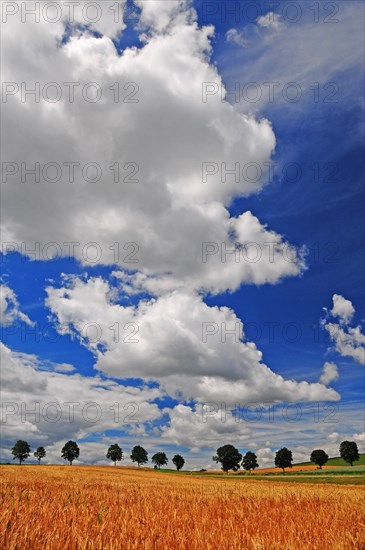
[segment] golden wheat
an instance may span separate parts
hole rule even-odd
[[[2,485],[1,490],[1,547],[6,550],[236,550],[333,550],[364,549],[364,488],[357,486],[283,483],[250,479],[205,478],[117,467],[47,466],[6,466],[1,468]]]

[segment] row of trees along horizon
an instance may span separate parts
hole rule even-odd
[[[226,473],[230,470],[237,471],[241,466],[245,470],[251,472],[259,467],[256,454],[248,450],[244,456],[232,445],[227,444],[217,449],[217,454],[211,458],[221,465],[221,469]],[[340,444],[339,451],[340,455],[343,460],[352,466],[355,461],[359,460],[359,454],[356,442],[344,441]],[[292,451],[284,446],[275,453],[275,466],[282,469],[285,473],[285,468],[291,468],[293,464]],[[20,464],[30,457],[31,450],[29,445],[26,441],[18,440],[12,448],[13,460],[18,459]],[[73,461],[78,458],[80,454],[80,450],[76,442],[72,441],[68,441],[63,447],[61,451],[61,457],[72,465]],[[148,452],[142,447],[138,445],[132,449],[130,459],[140,467],[148,462]],[[115,465],[123,459],[124,454],[122,448],[117,444],[111,444],[107,451],[106,458],[112,461]],[[318,465],[320,469],[326,464],[329,458],[323,449],[314,449],[310,456],[310,462]],[[167,465],[168,459],[164,452],[158,452],[153,455],[151,461],[159,470],[161,466]],[[185,463],[184,459],[181,455],[177,454],[173,457],[172,462],[178,471],[181,470]],[[46,457],[46,448],[39,446],[33,454],[40,464],[42,459]]]

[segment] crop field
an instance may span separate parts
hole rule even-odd
[[[235,476],[211,478],[195,475],[180,475],[122,467],[70,466],[24,466],[1,466],[1,548],[8,550],[38,549],[97,550],[279,550],[306,549],[330,550],[365,549],[365,522],[364,487],[357,485],[294,483]]]

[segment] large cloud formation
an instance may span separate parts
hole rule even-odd
[[[99,2],[102,18],[85,22],[84,1],[75,7],[73,22],[62,17],[57,23],[29,16],[23,24],[20,7],[3,25],[3,79],[5,83],[2,125],[7,138],[3,153],[3,251],[15,249],[32,258],[47,260],[55,255],[74,256],[84,264],[116,265],[113,286],[100,277],[72,279],[60,288],[47,288],[47,303],[61,333],[71,332],[96,355],[95,369],[114,379],[136,378],[159,383],[157,389],[122,386],[101,377],[85,377],[73,371],[72,365],[61,364],[46,373],[35,357],[18,354],[4,347],[6,399],[25,403],[91,400],[104,404],[125,399],[139,402],[142,423],[160,419],[161,411],[153,400],[167,394],[185,402],[224,402],[229,406],[244,402],[314,401],[339,399],[338,393],[322,384],[283,379],[264,364],[260,350],[245,338],[242,324],[233,311],[224,307],[209,307],[202,299],[204,291],[214,293],[238,289],[242,283],[275,284],[285,277],[300,275],[305,268],[303,252],[248,211],[233,217],[229,208],[236,197],[246,197],[259,192],[268,183],[269,165],[277,143],[270,121],[242,113],[226,100],[223,82],[211,59],[213,26],[200,27],[189,0],[134,1],[140,12],[137,28],[142,46],[119,48],[118,41],[128,23],[126,2]],[[35,439],[64,437],[64,423],[19,423],[14,413],[9,430],[30,431]],[[153,297],[125,307],[118,303],[118,291],[133,295],[146,292]],[[79,438],[94,432],[80,415],[69,435]],[[181,402],[175,410],[178,423],[185,424],[196,411]],[[97,430],[113,430],[111,411]],[[162,438],[175,440],[173,422],[162,432]],[[232,433],[244,438],[247,434],[231,424]],[[210,86],[224,92],[204,97]],[[111,5],[118,10],[119,20],[112,18]],[[201,432],[197,415],[192,424]],[[213,432],[221,433],[220,423]],[[237,333],[223,335],[233,328]]]
[[[114,301],[115,293],[106,281],[99,277],[85,281],[75,277],[62,288],[47,287],[47,304],[55,316],[61,333],[71,332],[77,335],[81,340],[96,356],[95,368],[114,378],[139,377],[145,380],[157,380],[169,394],[200,402],[221,401],[231,404],[244,401],[279,401],[335,400],[340,397],[337,392],[319,383],[312,384],[287,380],[271,371],[262,361],[262,354],[253,342],[246,341],[241,322],[228,307],[209,307],[200,296],[186,292],[176,291],[155,299],[141,301],[135,306],[123,306]]]
[[[1,392],[2,398],[1,417],[3,442],[10,441],[15,437],[23,438],[32,437],[32,442],[47,443],[64,438],[83,438],[96,432],[111,430],[130,430],[137,424],[144,424],[159,419],[162,414],[154,400],[162,395],[160,390],[156,388],[121,386],[114,381],[104,380],[98,376],[88,377],[78,373],[66,374],[58,372],[57,365],[47,367],[34,355],[13,352],[1,342],[0,348],[2,388]]]
[[[31,16],[23,25],[19,13],[9,17],[3,31],[4,44],[3,73],[6,85],[3,109],[3,129],[7,136],[3,156],[3,240],[29,256],[46,260],[55,255],[73,255],[85,264],[95,263],[114,264],[143,273],[143,286],[150,292],[160,293],[180,287],[218,292],[238,288],[243,283],[274,283],[286,276],[299,275],[304,269],[303,254],[274,231],[267,229],[250,211],[233,218],[227,209],[234,198],[259,192],[268,180],[270,158],[275,148],[275,137],[269,121],[244,115],[217,94],[204,101],[204,83],[214,83],[225,89],[215,66],[210,63],[212,26],[199,27],[189,2],[166,2],[137,2],[142,9],[139,25],[145,42],[143,46],[125,48],[120,54],[109,35],[115,36],[116,30],[105,18],[85,28],[75,24],[65,27],[65,21],[51,24],[41,18],[37,24]],[[25,92],[38,86],[39,99]],[[210,243],[209,254],[204,258],[204,243]],[[81,8],[75,11],[75,22],[82,17]],[[100,3],[103,13],[111,7],[107,3]],[[25,172],[32,169],[38,170],[39,177]],[[4,250],[13,248],[5,243]]]

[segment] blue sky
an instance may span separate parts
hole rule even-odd
[[[124,388],[138,388],[140,422],[115,426],[111,420],[90,425],[79,419],[74,427],[60,419],[55,430],[41,421],[25,425],[18,416],[9,418],[2,444],[2,459],[8,459],[12,433],[32,434],[32,447],[41,443],[48,447],[50,460],[59,462],[59,442],[72,436],[84,445],[84,462],[105,463],[103,450],[108,441],[118,441],[127,449],[142,442],[145,448],[184,453],[191,468],[211,466],[211,454],[220,444],[238,441],[241,450],[250,449],[258,452],[260,465],[271,464],[274,451],[282,445],[293,446],[295,459],[300,460],[319,444],[333,455],[343,438],[364,442],[364,335],[364,198],[362,40],[360,25],[365,13],[362,3],[354,1],[336,3],[339,12],[329,13],[320,1],[318,14],[308,9],[308,2],[275,2],[274,15],[265,2],[252,2],[252,13],[241,8],[235,15],[224,12],[226,3],[195,1],[196,15],[186,16],[188,5],[167,14],[166,26],[163,11],[148,12],[142,2],[139,27],[129,20],[120,36],[106,25],[71,25],[62,47],[75,62],[68,78],[106,83],[99,59],[121,81],[127,77],[139,84],[141,98],[134,124],[134,106],[106,104],[104,115],[91,105],[62,103],[61,122],[51,142],[47,136],[47,104],[37,106],[41,122],[31,145],[13,130],[31,125],[27,103],[11,128],[6,159],[52,161],[104,159],[139,160],[142,190],[156,189],[144,205],[145,194],[135,198],[125,186],[122,206],[131,210],[142,200],[141,212],[136,209],[136,226],[155,237],[148,243],[135,239],[141,249],[151,251],[151,258],[131,267],[120,262],[85,264],[80,257],[35,260],[19,253],[2,255],[2,281],[4,289],[2,340],[12,357],[6,365],[5,379],[25,376],[31,367],[49,389],[17,393],[15,382],[9,383],[3,401],[30,404],[40,400],[62,403],[71,382],[85,400],[95,402],[94,385],[102,384],[105,396],[98,395],[104,412],[110,391],[125,404]],[[161,205],[174,185],[170,209],[191,217],[197,203],[206,209],[219,204],[233,220],[250,211],[264,229],[274,232],[304,255],[305,265],[276,267],[260,259],[248,273],[219,275],[220,263],[195,270],[193,249],[200,244],[193,217],[189,239],[189,223],[181,222],[181,230],[167,232],[159,227]],[[4,207],[9,209],[5,242],[27,243],[29,249],[38,237],[42,243],[76,241],[114,243],[107,221],[118,198],[90,185],[84,203],[80,193],[65,189],[63,194],[45,187],[41,198],[30,185],[4,196]],[[203,161],[252,162],[275,162],[274,176],[268,184],[266,175],[254,191],[217,191],[218,179],[206,195],[194,194],[199,182],[191,168],[189,181],[184,171],[185,145],[196,137],[195,150],[202,146]],[[271,397],[280,409],[279,419],[269,423],[266,411],[257,423],[221,422],[221,404],[226,403],[230,385],[235,399],[242,387],[242,404],[270,402],[270,386],[246,342],[254,342],[268,368],[282,378],[273,384],[284,388]],[[230,93],[221,101],[209,96],[206,106],[193,95],[206,80],[204,55],[221,87],[242,92],[238,99]],[[140,344],[117,346],[105,333],[120,315],[123,328],[128,311],[138,330]],[[208,129],[204,146],[198,139],[207,107],[210,117],[220,121],[226,157],[206,156],[215,149]],[[243,321],[244,343],[229,340],[225,349],[221,344],[222,319]],[[214,25],[210,54],[181,34],[195,26],[197,36],[204,24]],[[75,323],[99,322],[104,334],[97,345],[81,337]],[[215,322],[219,332],[203,351],[194,341],[203,322]],[[256,121],[230,153],[238,117]],[[286,422],[280,411],[290,403],[299,403],[303,416],[297,423]],[[114,224],[125,237],[135,218],[121,207]],[[16,82],[31,77],[23,67],[27,54],[19,51],[18,64],[8,79]],[[335,405],[336,423],[314,422],[312,404],[319,402],[321,419]],[[61,53],[55,55],[51,39],[44,57],[66,70]],[[147,67],[132,56],[128,66],[125,56],[135,48],[146,51]],[[251,102],[243,93],[251,82],[261,94],[261,101]],[[219,405],[203,424],[201,410],[208,401]],[[161,45],[171,35],[177,54],[170,58]],[[345,342],[331,338],[329,322],[345,333]],[[325,362],[332,365],[332,377],[318,386]],[[39,77],[40,82],[55,81],[55,74],[49,65]],[[29,23],[26,37],[36,52],[39,47]],[[291,101],[282,91],[301,90],[299,101]],[[176,160],[176,171],[163,173],[166,159]],[[194,68],[190,84],[180,60]],[[234,123],[224,109],[230,101],[237,119]],[[106,147],[90,132],[100,126]],[[275,96],[269,101],[267,82],[275,82]],[[11,96],[7,105],[9,121],[14,115]],[[292,22],[294,5],[301,11],[298,21]],[[205,352],[216,360],[210,371]],[[118,55],[126,65],[118,76]],[[71,156],[68,140],[78,140]],[[286,383],[296,381],[288,398]],[[147,65],[157,60],[155,76]],[[270,282],[258,283],[264,270]],[[77,119],[76,129],[62,122]],[[61,333],[61,324],[68,325],[70,334]],[[123,151],[131,146],[133,153],[126,157]],[[61,395],[50,392],[53,383]],[[309,382],[309,390],[296,383]],[[82,33],[78,41],[72,38],[76,32]],[[126,14],[135,8],[129,1]]]

